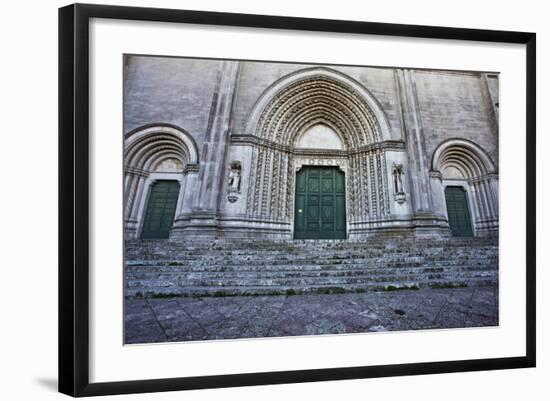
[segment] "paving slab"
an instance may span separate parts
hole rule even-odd
[[[294,336],[368,332],[498,326],[498,287],[486,287],[408,290],[379,292],[313,295],[273,296],[237,296],[192,298],[126,299],[125,304],[125,344],[134,344],[160,342]]]

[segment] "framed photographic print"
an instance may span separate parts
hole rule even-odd
[[[59,390],[65,394],[82,396],[531,367],[535,364],[535,33],[528,33],[193,11],[77,4],[59,9],[59,210]]]

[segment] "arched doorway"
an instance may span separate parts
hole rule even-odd
[[[344,173],[336,167],[316,166],[305,166],[296,174],[294,239],[346,239],[345,177]]]
[[[173,225],[175,216],[179,214],[189,203],[186,194],[185,187],[192,184],[196,178],[198,170],[198,153],[192,137],[180,128],[168,125],[156,125],[143,127],[130,132],[125,137],[125,159],[124,166],[125,172],[124,185],[125,207],[125,228],[126,238],[167,238],[169,229]]]
[[[391,166],[387,164],[386,151],[395,150],[395,159],[399,159],[402,148],[389,139],[389,127],[387,120],[377,102],[362,85],[342,73],[324,68],[311,68],[294,73],[275,82],[260,98],[252,110],[245,131],[255,138],[250,158],[250,172],[247,178],[248,190],[247,196],[246,219],[250,225],[292,238],[356,238],[382,226],[391,220],[390,193],[388,182]],[[300,192],[296,179],[314,179],[309,175],[334,174],[334,183],[341,181],[343,194],[340,205],[343,215],[326,224],[327,231],[322,231],[323,220],[318,220],[318,229],[313,222],[305,228],[299,210],[303,215],[306,206],[313,220],[320,217],[312,203],[299,205],[307,200],[314,202],[322,193],[310,196]],[[343,224],[342,229],[333,229],[337,224]],[[334,193],[325,197],[336,199]]]
[[[449,225],[453,236],[460,237],[469,237],[473,236],[471,217],[466,192],[462,186],[447,186],[445,189],[445,195],[448,218]]]
[[[432,164],[433,190],[436,197],[442,196],[442,213],[446,213],[451,231],[454,236],[467,236],[494,235],[498,230],[499,219],[498,204],[498,174],[494,163],[483,149],[471,141],[459,139],[453,139],[443,142],[434,153]]]
[[[169,237],[169,233],[174,221],[180,186],[178,181],[174,180],[158,180],[151,187],[146,209],[141,236],[142,239],[164,239]]]

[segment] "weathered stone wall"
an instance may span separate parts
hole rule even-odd
[[[170,133],[160,128],[158,140],[173,135],[169,146],[159,142],[158,152],[175,152],[185,161],[192,146],[196,150],[198,162],[184,168],[180,197],[173,230],[188,235],[228,235],[229,231],[258,235],[253,231],[291,238],[293,224],[294,176],[302,164],[336,165],[346,172],[348,234],[369,235],[374,231],[423,230],[430,232],[448,229],[443,193],[447,177],[432,166],[433,154],[447,140],[459,138],[477,144],[471,151],[489,155],[491,162],[483,164],[476,174],[462,176],[465,186],[471,185],[471,202],[476,204],[475,224],[488,231],[498,229],[498,176],[492,173],[498,170],[498,78],[497,74],[363,67],[331,66],[134,56],[125,58],[124,130],[126,134],[143,127],[169,126],[182,132]],[[332,124],[343,143],[342,149],[299,149],[296,141],[302,128],[309,129],[308,122]],[[128,201],[141,206],[128,215],[127,225],[134,227],[131,235],[137,235],[147,193],[147,180],[151,180],[151,169],[133,166],[127,173],[138,178],[128,181]],[[239,167],[239,188],[228,188],[230,166],[236,162]],[[399,172],[401,191],[395,194],[394,182],[397,167]],[[182,137],[189,143],[182,148],[179,143]],[[149,158],[157,151],[143,151]],[[466,142],[455,145],[469,148]],[[270,106],[273,113],[263,114]]]
[[[267,88],[280,78],[304,69],[316,67],[319,65],[275,63],[242,62],[239,81],[233,113],[232,132],[240,135],[249,133],[244,132],[249,114],[257,100]],[[342,73],[357,81],[366,88],[377,100],[387,117],[390,125],[391,133],[391,139],[402,139],[401,132],[401,122],[399,113],[398,100],[393,69],[380,68],[360,67],[326,66],[331,69]]]
[[[177,125],[190,133],[200,146],[206,130],[217,77],[223,61],[214,60],[129,56],[126,63],[124,128],[126,133],[143,125],[154,123],[165,123]],[[426,152],[429,156],[443,140],[458,137],[472,140],[486,150],[498,166],[498,137],[492,136],[489,117],[490,109],[484,97],[480,74],[472,73],[425,71],[418,70],[414,74],[426,145]],[[231,124],[231,133],[244,134],[247,118],[255,103],[264,91],[277,80],[294,72],[315,66],[306,64],[242,62],[236,91]],[[368,89],[378,101],[389,121],[392,139],[403,139],[399,103],[394,74],[394,69],[384,68],[331,66],[330,68],[343,73],[356,80]],[[488,87],[493,103],[498,102],[498,76],[488,75]]]
[[[415,71],[414,75],[418,97],[421,120],[423,128],[427,155],[431,156],[435,150],[443,141],[453,138],[461,138],[471,140],[485,150],[490,156],[494,163],[498,165],[498,136],[492,133],[490,117],[490,107],[484,94],[481,74],[473,73],[422,71]],[[491,79],[490,89],[493,95],[498,99],[498,81]]]
[[[124,129],[126,133],[144,125],[157,123],[172,124],[182,128],[191,134],[200,148],[207,128],[213,93],[222,61],[194,59],[183,59],[167,57],[154,57],[128,56],[125,70],[124,117]]]

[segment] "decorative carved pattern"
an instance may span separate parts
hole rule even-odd
[[[378,187],[382,189],[380,192],[381,202],[381,215],[385,216],[389,215],[389,193],[387,179],[387,171],[385,157],[380,151],[376,151],[376,156],[378,168],[378,180],[383,182],[378,182]]]
[[[198,173],[200,169],[200,168],[199,164],[193,164],[187,163],[183,169],[183,174],[194,173]]]
[[[260,192],[263,187],[261,180],[262,179],[261,172],[261,167],[264,163],[264,159],[265,149],[260,148],[258,154],[258,163],[256,164],[257,168],[251,171],[251,176],[256,177],[254,184],[253,201],[252,208],[250,208],[250,212],[256,217],[259,217],[260,213],[261,213],[260,208]]]
[[[366,158],[365,154],[361,154],[360,157],[361,162],[360,171],[361,178],[362,198],[361,206],[362,206],[361,220],[365,220],[367,218],[369,211],[369,205],[368,182],[368,169],[366,163]]]
[[[377,219],[377,196],[376,198],[377,190],[376,180],[375,178],[376,174],[375,171],[373,158],[369,155],[368,154],[369,172],[370,176],[371,198],[371,213],[372,211],[371,218]]]
[[[277,210],[277,204],[279,200],[277,195],[279,191],[281,180],[281,174],[279,174],[280,168],[282,171],[281,160],[281,156],[279,152],[273,155],[272,182],[270,201],[270,210],[269,215],[275,219],[277,219],[278,212]]]
[[[295,179],[294,166],[294,162],[292,157],[290,156],[288,159],[287,177],[286,196],[286,205],[282,205],[286,210],[285,216],[287,220],[290,220],[293,214],[292,207],[293,203],[292,199],[292,195],[294,192]]]
[[[379,134],[380,130],[378,123],[369,107],[359,94],[344,83],[325,77],[320,76],[295,83],[287,87],[271,100],[260,117],[258,127],[258,136],[262,138],[269,138],[275,142],[285,144],[291,143],[300,127],[306,126],[312,121],[319,118],[328,121],[340,132],[354,133],[357,135],[345,137],[346,147],[357,147],[369,143],[377,142],[381,139]]]
[[[264,174],[263,179],[261,209],[261,218],[268,218],[269,214],[268,205],[269,194],[273,183],[271,179],[273,177],[272,173],[273,159],[273,151],[271,150],[266,152],[266,168],[263,170]]]
[[[350,188],[352,192],[351,193],[352,197],[351,200],[352,204],[351,204],[353,212],[352,216],[350,216],[350,221],[354,221],[357,220],[357,216],[359,216],[361,208],[361,194],[359,188],[359,184],[357,181],[358,176],[357,172],[361,169],[359,162],[358,164],[357,156],[352,156],[351,160],[352,164],[352,172],[349,178],[352,184]]]
[[[250,189],[255,188],[256,184],[256,174],[253,174],[253,172],[257,171],[256,164],[257,166],[258,153],[258,149],[254,147],[253,152],[251,163],[250,173],[248,175],[248,186],[249,188],[247,194],[247,202],[248,208],[247,213],[249,217],[253,216],[253,210],[251,206],[253,205],[255,198],[255,191]]]

